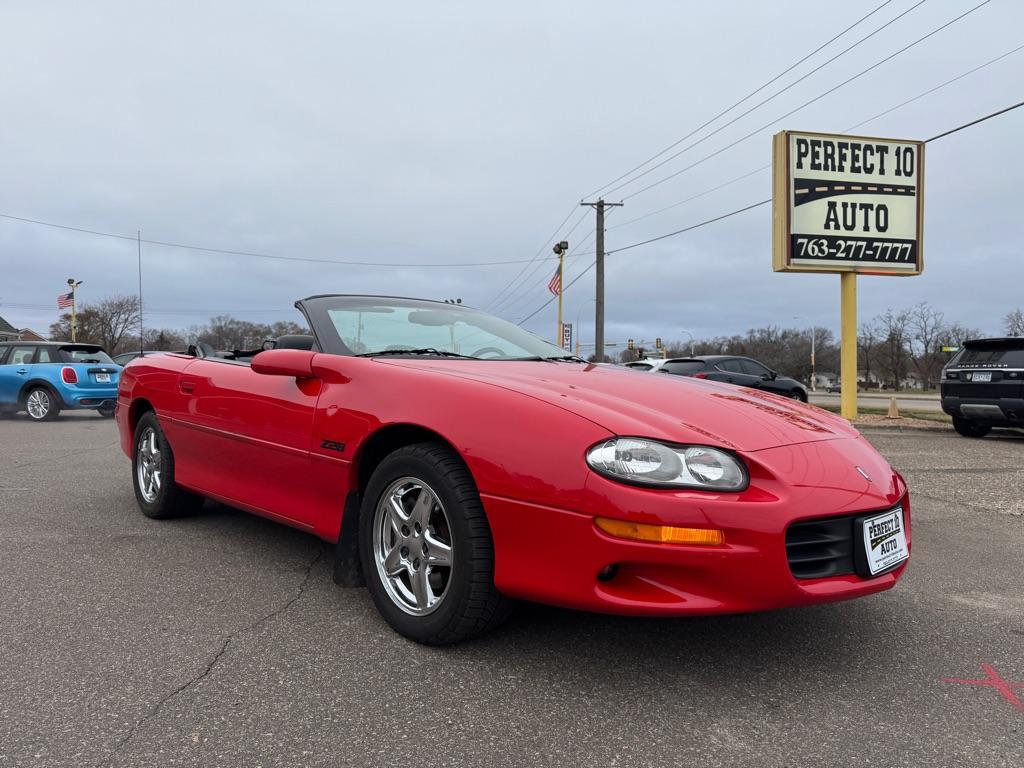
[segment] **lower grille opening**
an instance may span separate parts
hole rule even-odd
[[[793,576],[799,579],[814,579],[855,573],[853,547],[853,516],[798,522],[789,527],[786,534],[787,559]]]

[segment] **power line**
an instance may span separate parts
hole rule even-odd
[[[566,259],[577,259],[583,255],[583,250],[589,246],[590,242],[596,235],[596,231],[592,231],[584,240],[574,247],[568,255]],[[524,301],[529,299],[530,294],[525,293],[521,295],[510,304],[505,307],[506,312],[514,306],[522,305]],[[606,219],[611,217],[617,210],[614,208],[606,212]],[[530,285],[529,280],[526,280],[517,290]],[[586,218],[587,214],[585,211],[580,219]],[[548,262],[540,262],[538,267],[546,263]],[[533,273],[535,276],[537,269],[535,266]]]
[[[377,262],[327,259],[311,257],[289,256],[210,247],[157,240],[141,239],[141,243],[151,245],[225,255],[232,255],[275,260],[356,266],[414,268],[452,268],[497,266],[530,263],[531,259],[478,262],[443,263],[411,263]],[[136,241],[138,237],[95,230],[74,226],[0,213],[1,218],[54,228],[116,239]]]
[[[773,198],[768,198],[722,215],[701,222],[681,229],[618,248],[607,252],[609,255],[634,248],[671,237],[741,213],[771,202]],[[1024,100],[1012,105],[941,133],[924,140],[924,144],[930,143],[1014,110],[1024,106]]]
[[[529,293],[521,293],[524,289],[528,290],[538,273],[543,267],[551,265],[551,260],[542,259],[537,261],[531,270],[526,274],[515,288],[500,302],[487,310],[493,313],[506,312],[529,297]],[[570,252],[566,256],[567,261],[577,258],[588,245],[594,236],[593,231],[580,242],[571,248]],[[586,218],[586,214],[580,219]]]
[[[739,214],[754,209],[772,202],[772,198],[768,198],[729,212],[668,233],[605,252],[609,255],[638,247],[675,236]],[[1007,107],[965,123],[924,140],[925,144],[933,142],[1012,111],[1024,106],[1024,100]],[[553,301],[552,297],[530,314],[518,321],[518,324],[522,324],[536,315]],[[596,259],[571,282],[570,286],[596,265]]]
[[[972,68],[908,99],[856,124],[843,129],[842,133],[848,133],[936,92],[966,77],[990,66],[1024,49],[1024,43],[998,56]],[[769,163],[732,179],[691,196],[656,210],[614,225],[608,229],[617,228],[643,220],[667,211],[716,191],[771,168]]]
[[[638,247],[684,233],[756,208],[771,202],[771,197],[721,215],[677,230],[642,241],[618,248],[607,252],[608,255]]]
[[[563,233],[562,229],[576,210],[576,206],[574,206],[560,224],[528,263],[522,267],[518,274],[485,306],[491,310],[496,311],[498,307],[506,303],[521,287],[515,284],[522,278],[524,283],[529,280],[543,262],[540,258],[552,241],[559,237],[566,238],[576,230],[586,216],[580,216],[568,231]],[[524,276],[532,263],[534,265],[533,270]],[[506,298],[499,300],[503,293]],[[505,293],[511,289],[511,293]]]
[[[554,295],[543,304],[543,305],[533,312],[525,317],[516,322],[520,325],[530,319],[553,302],[556,299]],[[596,260],[594,261],[564,287],[564,290],[570,287],[592,269],[593,269],[596,264]]]
[[[851,131],[912,103],[985,68],[1024,49],[1024,44],[1017,47],[983,63],[942,83],[869,118],[845,129],[845,133]]]
[[[503,294],[512,286],[527,269],[528,265],[540,257],[544,250],[559,233],[561,229],[572,216],[576,209],[574,205],[569,211],[560,224],[556,227],[554,232],[548,237],[532,259],[528,260],[526,266],[523,266],[519,273],[487,303],[488,307],[492,306],[498,299]]]
[[[925,140],[926,144],[948,136],[1014,110],[1024,106],[1024,100],[1017,103],[946,131]]]
[[[606,194],[610,194],[634,182],[666,164],[729,127],[790,89],[800,83],[890,26],[923,4],[926,0],[920,0],[910,7],[813,69],[767,98],[761,101],[704,136],[653,166],[607,191]]]
[[[720,154],[748,139],[786,118],[804,109],[814,103],[856,80],[959,21],[991,2],[991,0],[984,0],[982,2],[900,49],[876,62],[872,65],[793,109],[695,162],[623,197],[623,200],[629,199],[668,181]]]
[[[261,309],[200,309],[193,307],[174,309],[166,309],[154,307],[145,307],[146,314],[204,314],[212,316],[219,314],[228,314],[282,312],[294,309],[293,306]],[[13,301],[0,301],[0,307],[9,307],[13,309],[40,309],[45,310],[54,308],[54,304],[41,304]]]
[[[584,197],[591,198],[601,195],[603,190],[615,184],[669,151],[728,113],[767,87],[775,82],[856,27],[893,1],[887,0],[811,52],[770,79],[684,136],[633,168],[594,191]],[[775,94],[772,99],[799,82],[798,80]],[[816,69],[807,74],[813,74]]]

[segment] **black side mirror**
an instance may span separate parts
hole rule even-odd
[[[774,381],[778,375],[774,372],[771,371],[767,373],[761,375],[762,380],[767,381]]]

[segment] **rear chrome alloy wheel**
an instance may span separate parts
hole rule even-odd
[[[391,601],[405,613],[416,616],[424,616],[436,610],[446,596],[452,577],[453,564],[452,535],[447,514],[436,492],[421,480],[413,477],[402,477],[389,484],[379,499],[373,520],[372,539],[375,564],[380,581]]]
[[[30,416],[34,419],[41,420],[45,418],[49,412],[51,407],[51,400],[49,394],[43,389],[34,389],[28,396],[26,402],[26,408]]]
[[[138,459],[137,464],[137,476],[139,490],[145,502],[151,504],[155,502],[160,491],[162,479],[162,459],[159,442],[155,430],[150,426],[143,431],[138,441],[137,448]]]

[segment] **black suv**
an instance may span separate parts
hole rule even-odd
[[[961,435],[971,437],[983,437],[995,426],[1024,428],[1024,337],[983,339],[967,341],[945,367],[940,389],[942,409],[952,417],[954,428]]]
[[[756,360],[744,357],[717,355],[710,355],[667,360],[656,369],[660,373],[689,376],[730,383],[742,386],[764,390],[805,402],[808,398],[807,391],[803,384],[793,379],[781,376]]]

